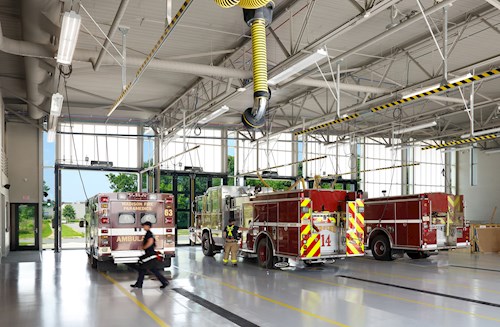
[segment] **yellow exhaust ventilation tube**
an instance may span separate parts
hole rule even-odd
[[[265,114],[270,97],[268,85],[267,64],[266,27],[272,22],[272,18],[274,7],[274,2],[267,0],[214,0],[218,5],[224,8],[230,8],[237,5],[243,8],[245,22],[251,27],[252,41],[253,71],[254,93],[254,106],[245,110],[242,117],[242,123],[248,129],[257,129],[263,127],[265,123]]]

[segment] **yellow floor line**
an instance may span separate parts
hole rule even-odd
[[[345,327],[349,327],[348,325],[341,323],[323,316],[318,315],[314,313],[301,309],[285,303],[250,291],[240,288],[228,283],[223,282],[214,278],[212,278],[202,274],[192,272],[188,270],[179,268],[178,266],[172,266],[178,269],[190,273],[190,274],[200,276],[206,279],[214,282],[237,291],[256,297],[263,300],[277,305],[300,313],[309,316],[336,326]]]
[[[129,293],[131,292],[128,291],[115,280],[111,277],[101,272],[101,275],[113,284],[124,294],[141,309],[154,321],[156,322],[158,326],[165,327],[171,327],[166,323],[154,313],[144,304],[136,298]]]
[[[474,313],[458,309],[451,308],[420,301],[416,300],[413,300],[401,297],[370,290],[363,288],[363,292],[374,295],[392,299],[403,302],[411,303],[442,310],[461,314],[474,317],[497,322],[500,322],[500,318],[496,318]],[[318,283],[328,284],[328,285],[350,289],[359,290],[359,287],[348,286],[328,281],[302,276],[292,273],[285,273],[293,277],[302,279]]]

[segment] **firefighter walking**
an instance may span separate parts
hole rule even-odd
[[[239,227],[235,224],[235,220],[232,216],[229,220],[229,223],[224,230],[224,237],[225,241],[224,246],[224,255],[223,262],[225,266],[229,262],[229,254],[231,254],[231,262],[233,266],[237,266],[238,241],[238,235]]]

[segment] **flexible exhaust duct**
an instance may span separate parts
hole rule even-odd
[[[247,24],[251,27],[252,43],[254,95],[254,103],[253,108],[246,109],[242,117],[242,122],[245,127],[249,129],[258,129],[265,125],[265,114],[270,96],[268,85],[267,56],[266,35],[266,26],[271,23],[274,6],[274,2],[267,0],[215,0],[216,3],[223,8],[230,8],[238,5],[243,8],[244,18]]]

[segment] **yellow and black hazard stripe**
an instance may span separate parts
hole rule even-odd
[[[375,113],[392,107],[400,105],[435,94],[445,91],[467,84],[486,78],[491,76],[500,74],[500,67],[492,70],[458,81],[454,83],[450,83],[436,88],[429,91],[423,92],[407,98],[398,100],[393,102],[378,106],[370,109]]]
[[[470,143],[474,143],[479,141],[483,141],[492,140],[497,138],[496,134],[489,134],[491,135],[478,136],[465,139],[451,141],[441,144],[435,145],[431,145],[424,147],[421,148],[421,150],[438,149],[446,148],[447,147],[461,145]]]
[[[361,115],[357,113],[351,115],[337,119],[333,121],[319,125],[300,131],[294,133],[295,137],[296,136],[312,132],[321,129],[337,124],[352,120],[357,118]]]

